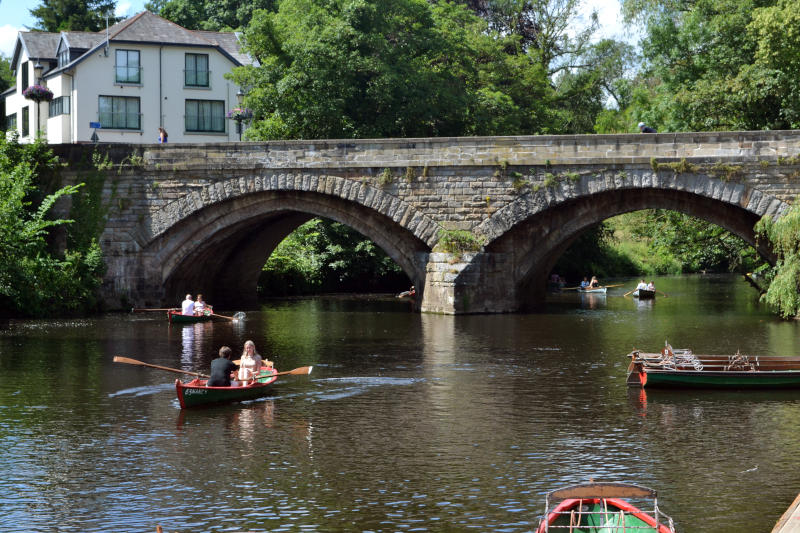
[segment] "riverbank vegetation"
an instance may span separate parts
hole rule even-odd
[[[56,175],[60,164],[42,139],[30,144],[20,144],[15,137],[7,139],[3,135],[0,139],[0,316],[40,316],[84,313],[97,308],[96,292],[105,268],[97,239],[99,232],[88,236],[73,219],[58,218],[53,216],[54,207],[69,197],[80,198],[83,184],[62,187],[51,194],[43,194],[42,180]],[[64,246],[59,246],[58,239],[63,239]]]

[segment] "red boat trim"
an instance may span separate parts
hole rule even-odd
[[[547,526],[553,524],[558,517],[573,508],[577,505],[581,505],[583,501],[590,503],[597,504],[601,503],[602,498],[593,498],[585,500],[577,499],[566,499],[560,502],[550,513],[547,518],[547,522],[542,522],[539,527],[537,533],[545,533]],[[651,516],[624,500],[616,498],[605,498],[606,502],[643,521],[649,525],[655,527],[656,523],[655,519]],[[672,533],[667,525],[658,523],[658,533]]]

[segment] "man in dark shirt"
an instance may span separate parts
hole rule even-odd
[[[232,372],[238,369],[238,366],[231,361],[232,350],[226,346],[222,346],[219,351],[219,357],[212,360],[211,365],[210,376],[207,382],[207,386],[231,386],[231,381],[230,376]]]
[[[657,133],[657,130],[648,126],[643,122],[640,122],[638,125],[639,128],[641,133]]]

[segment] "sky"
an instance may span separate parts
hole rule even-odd
[[[12,54],[18,30],[23,31],[35,24],[35,19],[31,16],[29,11],[40,5],[40,0],[0,0],[0,52],[9,58]],[[621,22],[620,7],[618,0],[583,0],[583,12],[590,13],[592,9],[597,10],[600,22],[598,37],[611,38],[636,43],[637,37],[624,27]],[[124,17],[131,16],[143,10],[146,0],[117,0],[116,15]]]

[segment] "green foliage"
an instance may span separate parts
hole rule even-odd
[[[245,2],[238,0],[153,0],[145,4],[145,8],[188,29],[218,31],[242,29],[247,26],[256,9],[275,10],[276,0],[249,0]]]
[[[767,290],[762,296],[763,300],[785,318],[800,316],[800,207],[795,205],[777,221],[765,216],[756,224],[755,228],[757,235],[768,239],[777,257],[777,262],[771,274],[771,281]]]
[[[315,218],[300,226],[277,246],[264,266],[259,282],[259,291],[262,295],[277,296],[326,292],[360,292],[393,291],[408,287],[408,279],[399,266],[371,241],[347,226],[328,220]]]
[[[606,221],[584,231],[558,260],[552,271],[570,280],[579,280],[586,276],[596,275],[601,278],[614,276],[633,275],[640,273],[636,264],[626,255],[617,250],[614,246],[614,240],[613,229]]]
[[[380,186],[386,186],[390,184],[394,181],[394,176],[390,168],[384,168],[382,172],[378,176],[378,182]]]
[[[106,27],[105,13],[112,13],[108,20],[110,26],[122,19],[113,16],[116,0],[40,0],[40,5],[29,11],[37,21],[36,29],[48,32],[73,31],[82,31],[97,32]]]
[[[630,237],[635,240],[643,240],[648,243],[648,254],[654,257],[662,257],[658,262],[667,265],[679,264],[681,272],[715,271],[720,272],[750,272],[762,262],[753,248],[743,240],[718,226],[682,213],[666,210],[646,210],[617,217],[620,221],[617,225],[627,227]]]
[[[631,109],[635,117],[660,126],[659,130],[676,131],[791,129],[800,126],[800,91],[796,83],[796,73],[800,64],[800,41],[796,29],[800,23],[800,14],[795,0],[692,0],[687,2],[668,0],[623,0],[624,11],[628,17],[645,23],[647,36],[643,41],[644,71],[637,84],[640,92],[632,101]]]
[[[67,195],[76,195],[83,184],[61,188],[53,194],[45,195],[37,207],[32,199],[42,195],[33,182],[44,175],[55,172],[58,167],[58,160],[41,140],[31,144],[20,145],[15,137],[10,140],[0,137],[0,300],[4,314],[14,316],[33,316],[84,311],[95,305],[94,295],[100,282],[104,267],[97,239],[89,239],[60,254],[50,249],[49,240],[57,228],[73,224],[74,220],[50,219],[49,214],[54,204]],[[68,243],[76,244],[78,240],[73,232],[67,239]]]
[[[450,230],[440,229],[438,236],[438,241],[435,247],[436,250],[448,253],[458,254],[470,252],[476,252],[480,250],[482,246],[481,240],[472,233],[465,230]]]
[[[1,53],[0,54],[0,93],[13,85],[15,81],[14,74],[11,69],[10,62],[10,58]]]

